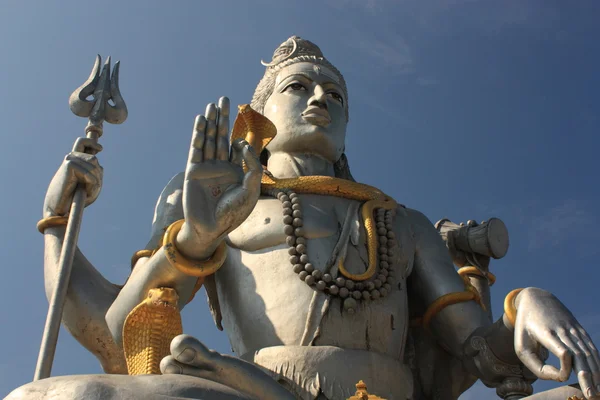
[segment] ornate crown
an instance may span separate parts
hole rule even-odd
[[[300,56],[313,56],[319,58],[324,59],[324,55],[317,45],[307,40],[303,39],[298,36],[292,36],[284,42],[275,50],[271,61],[267,63],[261,60],[261,64],[268,67],[274,66],[288,59]]]

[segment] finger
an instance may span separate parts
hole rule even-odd
[[[218,108],[217,134],[216,141],[216,155],[218,160],[227,161],[229,154],[228,136],[229,130],[229,122],[230,105],[228,97],[222,97],[219,99]]]
[[[89,165],[77,159],[73,159],[66,162],[69,173],[69,178],[63,191],[64,195],[59,200],[56,211],[62,215],[67,213],[70,209],[76,187],[80,185],[85,188],[87,196],[90,197],[93,195],[95,188],[99,185],[99,181],[97,179],[91,172]]]
[[[192,336],[183,334],[176,337],[172,340],[170,347],[171,354],[176,361],[187,365],[199,367],[205,365],[209,357],[208,357],[212,352],[201,342]]]
[[[585,330],[584,328],[578,326],[577,330],[591,352],[595,360],[595,362],[600,368],[600,355],[598,350],[594,344],[591,338]]]
[[[216,136],[216,131],[217,109],[215,103],[210,103],[206,109],[206,114],[207,126],[205,136],[203,153],[204,155],[204,160],[214,160],[216,148],[215,144]]]
[[[86,176],[81,176],[77,179],[83,184],[88,184],[93,181],[97,185],[102,182],[103,172],[103,168],[99,164],[97,157],[91,154],[77,152],[73,152],[68,154],[64,159],[70,163],[68,164],[76,164],[81,166],[86,172]],[[91,177],[86,177],[90,175]]]
[[[88,164],[90,169],[99,166],[98,160],[96,156],[91,154],[80,152],[70,152],[65,158],[65,160],[70,161],[77,161],[82,164]]]
[[[203,149],[206,126],[207,125],[206,118],[202,115],[198,115],[195,120],[194,125],[190,147],[188,161],[188,165],[194,163],[198,163],[203,161]]]
[[[556,356],[557,356],[560,362],[560,370],[551,365],[544,363],[535,350],[537,342],[530,337],[529,333],[522,329],[515,330],[515,351],[519,358],[528,369],[541,379],[558,381],[563,382],[569,377],[571,371],[572,361],[570,353],[564,344],[550,332],[548,332],[538,340],[541,345],[545,347]]]
[[[102,151],[103,148],[96,140],[85,137],[79,137],[75,142],[72,151],[75,152],[86,153],[94,155]]]
[[[243,167],[243,154],[242,156],[243,149],[248,143],[248,142],[242,139],[237,139],[232,143],[231,150],[231,154],[230,161],[235,164],[241,166],[239,167]]]
[[[592,373],[588,364],[586,354],[587,350],[584,352],[581,348],[564,329],[559,329],[557,332],[558,338],[568,347],[573,358],[576,375],[583,392],[587,395],[591,391],[593,396],[597,393],[593,383]]]
[[[600,392],[600,355],[598,350],[594,344],[592,340],[586,331],[581,327],[579,327],[578,331],[586,343],[592,354],[592,357],[596,366],[598,366],[598,371],[597,376],[594,372],[594,379],[596,383],[598,389]]]
[[[263,169],[259,159],[250,145],[246,143],[242,149],[242,157],[246,166],[249,168],[245,175],[243,185],[247,189],[251,189],[260,188],[260,183],[263,171]]]
[[[600,392],[600,364],[598,361],[598,353],[589,336],[581,326],[570,328],[570,333],[575,343],[585,355],[588,366],[592,375],[593,386],[597,392]]]
[[[76,161],[74,161],[71,167],[76,176],[79,183],[85,188],[88,199],[92,197],[96,189],[100,185],[97,176],[93,172],[93,170],[88,169],[88,166],[84,164],[80,164]]]
[[[209,379],[214,380],[214,373],[208,365],[206,369],[203,369],[185,364],[178,361],[172,356],[165,356],[161,361],[160,366],[160,370],[162,374],[175,374],[193,376],[201,378]]]

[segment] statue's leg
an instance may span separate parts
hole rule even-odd
[[[295,400],[294,396],[268,375],[255,365],[237,358],[220,354],[207,348],[198,340],[188,335],[180,335],[171,342],[171,355],[163,359],[160,366],[163,374],[176,374],[194,376],[216,382],[232,388],[238,391],[263,400]]]
[[[137,376],[115,375],[73,375],[54,377],[40,380],[21,386],[10,393],[4,400],[81,400],[120,400],[124,399],[137,400],[190,400],[194,399],[211,400],[250,400],[251,397],[217,383],[194,377],[178,375],[151,375]]]

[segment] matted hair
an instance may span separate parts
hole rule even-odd
[[[256,111],[263,114],[265,105],[268,99],[273,93],[277,76],[280,70],[290,65],[302,62],[308,62],[326,67],[336,74],[344,93],[346,107],[345,110],[346,121],[349,121],[348,94],[346,83],[341,72],[326,59],[318,46],[311,42],[296,36],[292,36],[278,47],[274,52],[272,59],[269,63],[261,62],[267,67],[264,75],[256,87],[251,103],[251,107]],[[350,172],[346,156],[343,153],[338,161],[334,164],[334,168],[336,177],[342,178],[354,181]],[[260,159],[266,160],[268,156],[264,151]]]

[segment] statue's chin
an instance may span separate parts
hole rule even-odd
[[[333,163],[339,159],[341,153],[339,149],[344,147],[337,144],[338,140],[334,137],[334,132],[331,132],[325,127],[310,124],[303,124],[302,129],[296,126],[294,132],[278,134],[266,148],[272,153],[280,152],[287,153],[301,153],[314,155],[329,161]]]

